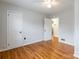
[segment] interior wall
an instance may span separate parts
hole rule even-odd
[[[28,44],[30,43],[42,41],[44,38],[43,39],[44,33],[43,35],[44,28],[44,24],[43,26],[44,20],[44,16],[40,14],[34,12],[30,12],[26,11],[25,13],[24,11],[23,19],[24,17],[23,23],[24,21],[23,28],[24,34],[25,32],[28,36],[28,39],[26,43],[25,41],[25,44],[29,43]]]
[[[66,10],[59,12],[61,13],[56,14],[55,16],[59,17],[59,34],[60,42],[63,42],[69,44],[74,45],[74,4],[73,7],[71,7],[67,9],[64,9]]]
[[[2,18],[1,20],[2,16],[1,13],[2,15],[1,9],[0,7],[0,50],[2,46],[1,47],[2,39]],[[1,5],[0,4],[0,6],[1,6]]]
[[[2,37],[2,41],[0,41],[1,42],[3,43],[0,45],[2,45],[2,49],[6,49],[7,47],[7,10],[10,10],[19,11],[23,13],[23,31],[28,34],[26,35],[29,35],[30,39],[29,37],[25,44],[28,43],[29,44],[30,43],[39,42],[37,41],[42,41],[43,39],[43,33],[44,29],[43,25],[44,27],[43,21],[44,23],[44,15],[41,14],[36,12],[30,11],[24,8],[23,8],[13,5],[1,2],[0,5],[0,9],[2,9],[2,11],[1,10],[0,13],[2,12]],[[0,17],[1,17],[1,16],[0,15]],[[1,24],[1,23],[0,22],[0,24]]]
[[[75,44],[75,56],[79,57],[79,0],[75,0],[75,34],[74,38]]]

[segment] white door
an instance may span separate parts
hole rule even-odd
[[[52,24],[51,19],[47,18],[45,18],[44,23],[44,40],[50,40],[52,36]]]
[[[6,13],[8,14],[7,19],[7,48],[15,48],[21,46],[23,42],[22,33],[22,23],[23,25],[22,13],[13,11],[10,11],[10,10]]]

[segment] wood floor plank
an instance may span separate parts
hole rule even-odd
[[[56,48],[52,47],[52,45],[50,41],[46,41],[48,42],[42,42],[29,45],[18,48],[7,51],[3,52],[0,52],[0,59],[74,59],[73,54],[73,47],[68,45],[62,44],[64,43],[59,43],[57,47]],[[68,49],[65,49],[66,48]],[[64,49],[64,50],[63,51],[63,49]]]

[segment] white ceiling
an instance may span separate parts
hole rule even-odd
[[[70,8],[74,6],[74,0],[56,0],[58,3],[58,5],[54,6],[51,7],[53,8],[49,8],[43,5],[43,7],[40,2],[43,2],[45,0],[0,0],[1,1],[7,2],[13,4],[26,8],[30,9],[31,10],[35,11],[46,14],[50,14],[57,13],[63,10]]]

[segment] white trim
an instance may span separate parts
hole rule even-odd
[[[8,49],[7,48],[5,49],[0,50],[0,52],[7,51]]]
[[[41,40],[32,42],[25,44],[24,44],[21,46],[20,46],[13,48],[7,48],[0,50],[0,52],[1,52],[13,49],[21,47],[28,45],[37,43],[43,41],[42,38]]]
[[[75,45],[68,42],[62,41],[58,41],[62,43],[63,43],[74,46]]]
[[[48,41],[52,39],[50,39],[43,39],[43,41]]]
[[[74,54],[74,58],[75,57],[79,58],[79,55],[78,54]]]

